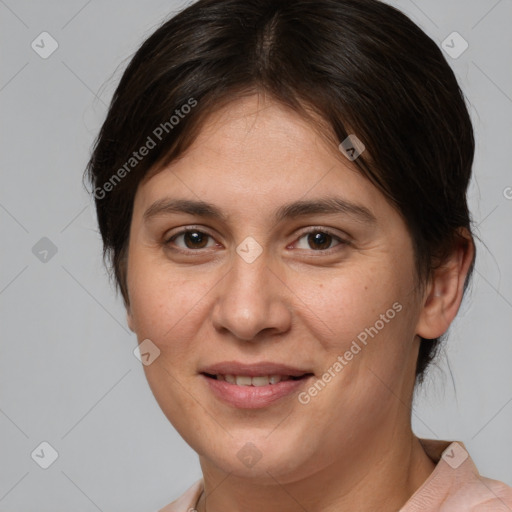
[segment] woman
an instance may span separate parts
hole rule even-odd
[[[363,511],[512,510],[512,488],[480,476],[463,444],[418,439],[411,430],[411,398],[459,307],[474,266],[475,252],[466,196],[474,154],[473,130],[460,87],[437,45],[398,10],[375,0],[276,1],[272,0],[199,0],[163,25],[143,44],[127,68],[116,91],[88,167],[105,251],[126,306],[129,326],[137,335],[148,382],[164,414],[200,458],[203,478],[162,511]]]

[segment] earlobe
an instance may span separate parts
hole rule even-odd
[[[445,259],[441,265],[432,272],[432,277],[426,289],[422,308],[418,321],[416,333],[424,339],[433,339],[437,338],[446,332],[458,312],[463,296],[465,281],[473,261],[475,249],[473,240],[467,229],[459,230],[461,237],[457,242],[456,246],[449,256]]]
[[[130,330],[135,333],[135,329],[133,317],[129,307],[127,309],[127,323]]]

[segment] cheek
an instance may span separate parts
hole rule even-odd
[[[404,299],[400,284],[391,274],[380,267],[369,267],[363,270],[352,269],[335,274],[331,273],[328,277],[318,278],[308,280],[303,278],[297,281],[293,287],[294,291],[301,300],[298,307],[304,311],[304,318],[310,318],[311,328],[329,353],[334,349],[344,351],[357,336],[361,334],[360,338],[364,338],[365,329],[372,327],[377,322],[378,331],[390,330],[387,325],[391,324],[396,314],[393,304]],[[385,319],[380,319],[383,314]]]
[[[364,272],[355,272],[349,273],[330,283],[326,297],[323,302],[323,318],[329,326],[329,335],[324,342],[327,358],[325,362],[327,368],[331,368],[337,362],[337,375],[342,375],[342,379],[333,379],[343,386],[349,386],[356,395],[367,395],[363,387],[369,392],[365,399],[378,405],[382,393],[387,394],[386,387],[382,385],[382,380],[392,387],[401,381],[410,369],[410,364],[414,358],[413,348],[414,326],[417,305],[411,292],[413,281],[405,264],[402,271],[396,266],[390,264],[377,266]]]
[[[196,324],[194,320],[201,308],[201,301],[205,299],[205,293],[212,286],[203,280],[187,278],[176,269],[171,270],[168,266],[138,258],[135,254],[128,269],[129,278],[128,283],[130,295],[130,307],[139,339],[149,338],[162,350],[179,350],[180,341],[186,342],[189,336],[186,329],[192,329]],[[168,342],[173,339],[173,343]]]
[[[319,384],[316,389],[306,390],[307,396],[303,396],[304,401],[312,400],[319,409],[326,411],[333,421],[345,422],[347,418],[358,423],[370,410],[384,414],[389,400],[393,395],[388,391],[402,386],[402,381],[410,371],[414,357],[412,340],[413,334],[415,305],[411,300],[410,288],[412,282],[408,277],[405,266],[403,270],[382,263],[329,276],[330,279],[301,281],[302,285],[294,289],[307,307],[301,306],[308,330],[322,349],[315,352],[324,373],[320,376],[329,381],[325,388]],[[332,402],[343,404],[338,407],[332,408]]]

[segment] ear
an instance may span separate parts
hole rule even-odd
[[[417,323],[416,334],[426,339],[435,339],[445,333],[458,312],[463,297],[464,283],[474,257],[475,249],[472,236],[466,228],[462,228],[458,231],[461,236],[451,253],[445,259],[439,267],[435,269],[426,289],[423,299],[423,306]]]

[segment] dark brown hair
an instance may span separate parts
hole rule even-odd
[[[108,113],[95,144],[86,174],[92,184],[105,256],[127,306],[126,257],[134,196],[140,181],[182,154],[191,145],[208,115],[242,96],[262,91],[325,129],[326,125],[338,144],[353,132],[363,142],[367,150],[354,161],[364,175],[373,182],[403,217],[413,240],[419,284],[427,281],[436,263],[455,246],[461,227],[472,231],[466,196],[474,155],[474,134],[464,97],[455,77],[438,46],[405,15],[393,7],[376,0],[199,0],[168,20],[144,42],[127,67],[114,94]],[[438,349],[440,339],[421,341],[416,373],[418,382]],[[464,288],[473,271],[474,258]]]

